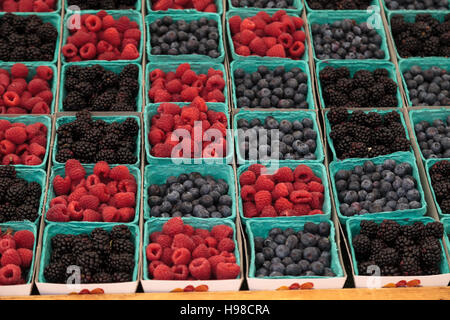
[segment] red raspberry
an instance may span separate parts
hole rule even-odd
[[[181,95],[182,101],[184,101],[189,102],[194,100],[199,94],[199,89],[195,87],[187,87],[181,91]]]
[[[171,145],[164,143],[159,143],[152,147],[151,153],[154,157],[163,158],[167,158],[171,157],[172,147]]]
[[[206,88],[208,91],[217,90],[223,90],[224,86],[225,88],[225,83],[224,78],[218,75],[212,75],[206,82]]]
[[[155,121],[155,126],[160,129],[167,133],[172,131],[174,126],[174,120],[173,115],[169,114],[161,114],[159,119]]]
[[[132,222],[135,216],[135,209],[126,207],[127,208],[120,208],[118,211],[119,217],[119,221],[122,222]]]
[[[153,277],[154,270],[155,270],[157,266],[165,264],[162,261],[158,260],[153,260],[155,261],[151,261],[148,266],[148,271],[151,277]]]
[[[16,148],[15,144],[11,142],[8,140],[4,140],[0,142],[0,152],[3,154],[11,154],[15,152]]]
[[[11,68],[10,73],[11,71],[11,76],[14,78],[27,78],[29,71],[27,66],[26,66],[22,63],[15,63]]]
[[[268,48],[264,40],[260,37],[255,37],[249,44],[249,48],[251,51],[253,53],[259,56],[265,56]]]
[[[156,243],[150,243],[146,248],[146,256],[147,260],[151,261],[158,260],[161,258],[162,252],[162,248],[160,244]]]
[[[120,35],[118,31],[115,27],[109,27],[111,28],[107,28],[103,33],[103,40],[107,41],[107,42],[116,47],[120,45],[121,39]]]
[[[172,270],[169,266],[162,264],[160,264],[154,269],[153,274],[153,279],[156,280],[173,280],[175,276]]]
[[[55,193],[57,196],[64,195],[68,195],[71,189],[71,182],[72,182],[69,176],[67,176],[63,178],[59,175],[57,175],[53,180],[53,189]]]
[[[91,195],[83,195],[79,200],[79,202],[82,208],[87,209],[97,210],[98,207],[100,203],[99,199],[95,196]]]
[[[116,181],[122,181],[120,180],[130,179],[130,175],[132,177],[129,170],[126,166],[122,165],[120,165],[111,169],[109,173],[109,178]]]
[[[34,233],[28,230],[20,230],[16,232],[15,233],[13,237],[17,248],[33,249],[35,238]]]
[[[256,181],[255,184],[255,189],[256,191],[260,191],[264,190],[267,191],[271,191],[273,190],[275,185],[273,181],[266,176],[259,176]]]
[[[22,162],[22,160],[17,155],[13,154],[9,154],[5,156],[4,156],[2,160],[2,164],[5,165],[12,165],[21,164]]]
[[[208,248],[205,244],[200,244],[200,245],[196,247],[192,253],[192,258],[209,258],[210,256]]]
[[[151,233],[149,237],[150,242],[156,242],[158,237],[162,234],[164,234],[160,231],[156,231],[152,233]]]
[[[181,248],[185,248],[189,250],[189,251],[193,251],[195,248],[195,244],[192,239],[188,236],[184,234],[180,233],[178,233],[173,237],[172,248],[172,249]]]
[[[274,207],[270,205],[271,206],[265,206],[262,210],[260,216],[261,217],[275,217],[277,216],[277,212]]]
[[[216,277],[218,280],[227,279],[236,279],[240,273],[240,268],[237,264],[233,263],[229,263],[221,262],[217,264],[216,269]]]
[[[255,197],[255,202],[256,208],[258,212],[261,212],[264,207],[272,204],[272,197],[270,192],[266,190],[261,190],[256,193],[254,199]]]
[[[311,193],[305,190],[298,190],[291,192],[291,193],[289,197],[290,201],[297,204],[298,203],[309,203],[312,201],[312,197]]]
[[[192,241],[193,240],[196,247],[202,244],[205,244],[205,239],[203,238],[199,235],[195,235],[191,236]]]
[[[124,32],[123,37],[125,39],[133,39],[137,41],[140,41],[141,37],[141,33],[139,29],[135,28],[130,28]]]
[[[300,182],[307,183],[311,180],[314,175],[313,171],[306,165],[298,165],[294,171],[294,176],[295,180]]]
[[[87,209],[83,211],[83,217],[82,221],[93,222],[101,222],[102,220],[102,215],[96,211],[89,209]]]
[[[249,29],[247,30],[255,30],[256,26],[256,25],[250,18],[246,18],[244,19],[243,19],[240,25],[240,31],[242,34],[243,30]]]
[[[57,222],[66,222],[70,221],[70,219],[66,206],[59,204],[54,206],[48,210],[46,216],[47,220]]]
[[[295,190],[308,190],[308,185],[302,182],[297,182],[299,181],[295,182],[294,182],[293,186]]]
[[[192,3],[195,9],[199,11],[204,11],[211,2],[211,0],[192,0]]]
[[[28,268],[32,265],[31,264],[33,257],[33,251],[29,249],[23,248],[19,248],[17,251],[18,255],[19,254],[21,262],[21,264],[20,266],[24,268]]]
[[[222,262],[223,264],[226,260],[225,257],[220,255],[215,255],[208,258],[208,262],[210,263],[211,267],[211,272],[213,276],[216,276],[216,269],[218,264]]]
[[[325,214],[324,213],[322,210],[315,209],[315,210],[310,211],[308,215]]]
[[[229,252],[225,251],[223,251],[219,254],[225,258],[225,262],[230,263],[236,263],[236,258],[234,254],[234,253]]]
[[[189,265],[189,270],[191,275],[198,280],[209,280],[211,276],[211,266],[209,262],[206,258],[197,258],[193,260],[192,260],[190,264]]]
[[[256,180],[256,176],[254,173],[254,172],[248,170],[244,172],[240,175],[239,180],[241,186],[247,185],[251,185],[255,184]]]
[[[90,41],[91,39],[91,35],[87,32],[81,29],[76,32],[76,33],[69,37],[68,42],[68,43],[72,44],[76,47],[79,48]]]
[[[17,145],[23,144],[27,139],[27,134],[25,128],[21,127],[11,127],[5,131],[5,138],[10,141]]]
[[[305,41],[306,36],[304,31],[302,30],[298,30],[293,33],[294,42],[295,41],[299,41],[304,43]]]
[[[244,185],[241,189],[241,197],[243,201],[253,201],[256,193],[256,191],[254,187],[249,185]]]
[[[139,58],[140,54],[137,48],[134,44],[129,43],[124,47],[120,56],[120,59],[123,60],[134,60]]]
[[[210,236],[210,232],[208,230],[199,228],[197,229],[195,229],[195,235],[199,235],[200,236],[204,239],[205,239]]]
[[[295,204],[293,207],[294,213],[295,211],[295,216],[299,216],[308,215],[308,214],[311,210],[311,207],[307,204]]]
[[[96,46],[92,43],[86,43],[79,49],[79,53],[82,59],[85,60],[91,60],[95,58],[97,53],[96,48]]]
[[[50,113],[50,109],[48,105],[48,104],[43,101],[36,103],[33,107],[31,111],[31,114],[48,114]],[[11,107],[10,109],[12,109]]]
[[[131,23],[130,19],[126,16],[122,16],[122,17],[115,21],[115,26],[120,33],[124,33],[126,30],[130,28],[130,23]]]
[[[120,192],[114,195],[114,200],[117,208],[134,207],[135,207],[136,202],[135,198],[135,194],[131,192]]]
[[[102,211],[102,217],[104,222],[119,222],[120,218],[117,208],[116,208],[112,206],[106,206],[108,207],[104,207]]]
[[[118,184],[118,190],[121,192],[130,192],[135,194],[137,191],[137,185],[135,180],[133,179],[123,179],[125,180],[121,180]]]
[[[16,243],[13,237],[9,238],[5,238],[4,236],[4,238],[0,240],[0,254],[2,254],[9,249],[16,249]]]
[[[272,192],[272,197],[275,201],[276,200],[279,198],[288,196],[290,192],[289,191],[287,185],[284,183],[279,183],[277,184],[276,184],[274,189]]]
[[[256,15],[256,17],[260,18],[267,23],[271,22],[272,20],[271,16],[266,12],[264,11],[259,11]]]
[[[79,188],[75,188],[69,196],[67,200],[68,200],[68,202],[74,201],[78,201],[81,197],[82,196],[88,194],[88,193],[85,187],[77,187]]]
[[[235,50],[237,55],[244,56],[249,56],[251,53],[250,49],[248,48],[250,47],[244,46],[240,46]]]
[[[22,278],[21,269],[18,265],[10,264],[5,266],[0,269],[0,284],[3,285],[14,285],[19,284]]]
[[[240,34],[240,43],[244,45],[248,45],[256,36],[254,32],[248,29],[244,29]]]
[[[171,266],[173,265],[172,258],[173,252],[174,250],[170,248],[163,248],[162,250],[161,261],[165,264],[169,266]]]
[[[182,82],[178,79],[173,79],[166,84],[166,88],[171,94],[180,93],[182,89]]]
[[[66,206],[67,206],[68,202],[67,204],[67,196],[60,196],[53,198],[50,203],[50,207],[52,207],[57,204],[62,204]]]
[[[258,215],[258,210],[257,212],[256,206],[253,202],[249,201],[243,203],[243,212],[245,217],[250,218],[254,217]]]
[[[162,228],[162,232],[167,235],[172,237],[176,235],[177,234],[183,233],[184,229],[184,224],[181,218],[179,217],[174,217],[176,218],[172,218],[165,223]]]
[[[267,50],[266,55],[266,56],[273,57],[278,57],[285,58],[286,56],[285,50],[283,46],[284,45],[278,44],[274,46]]]
[[[192,226],[188,225],[184,225],[183,229],[183,233],[187,235],[188,236],[193,236],[195,231],[195,230]]]
[[[221,90],[215,89],[208,93],[207,98],[208,102],[225,102],[225,98],[224,95]]]
[[[162,248],[166,248],[166,247],[170,248],[172,243],[172,237],[169,236],[164,234],[162,234],[158,236],[156,240],[156,243],[160,244]]]
[[[320,183],[313,181],[312,181],[308,183],[307,188],[308,186],[308,191],[312,192],[316,192],[323,193],[324,191],[324,186]]]
[[[266,174],[264,173],[268,170],[267,169],[264,165],[260,164],[253,164],[249,166],[248,169],[249,170],[255,173],[256,177],[258,177],[262,174]]]
[[[216,238],[212,237],[208,237],[206,238],[205,239],[205,244],[209,247],[214,247],[214,249],[217,245],[217,241],[218,242]]]
[[[277,38],[284,32],[284,27],[282,23],[280,22],[273,22],[271,23],[266,25],[264,29],[265,34],[268,36],[274,37]]]
[[[318,192],[311,192],[312,199],[311,200],[310,204],[312,209],[321,209],[323,205],[324,197],[324,196],[322,193]]]
[[[83,209],[78,201],[73,201],[68,204],[68,210],[69,216],[71,221],[79,221],[83,219],[83,213],[84,209]]]
[[[280,213],[285,210],[287,209],[291,209],[293,208],[293,204],[290,201],[285,198],[279,198],[275,203],[275,209],[276,209],[278,213]]]
[[[273,176],[277,182],[293,182],[294,180],[293,170],[288,167],[282,167],[277,170]]]
[[[222,251],[233,252],[235,248],[235,244],[233,240],[229,238],[222,238],[224,239],[220,240],[217,246],[218,251]]]
[[[9,84],[5,91],[4,87],[0,87],[0,93],[3,95],[4,91],[9,92],[11,91],[17,93],[20,97],[20,101],[23,102],[30,98],[31,94],[28,90],[26,94],[24,94],[24,93],[27,88],[27,84],[25,80],[23,79],[15,79],[11,84]],[[7,99],[9,100],[4,101],[5,103],[10,101],[7,101],[12,99]]]
[[[66,176],[68,176],[74,181],[80,180],[84,178],[86,174],[86,172],[84,168],[78,160],[73,159],[69,159],[66,163],[65,166],[65,172]]]
[[[17,92],[12,91],[8,91],[3,94],[3,100],[4,104],[8,107],[18,107],[21,101],[19,96]]]
[[[210,233],[212,237],[219,241],[225,238],[232,238],[233,234],[233,230],[230,226],[224,225],[217,225],[212,228]]]
[[[299,58],[304,54],[305,50],[305,46],[303,42],[299,41],[295,41],[291,46],[289,49],[290,56],[294,58]]]
[[[181,113],[181,117],[184,122],[189,125],[194,126],[194,122],[199,120],[200,116],[200,112],[197,108],[193,107],[183,107]]]
[[[174,274],[174,280],[187,280],[189,273],[188,267],[185,265],[176,265],[171,267],[172,271]]]
[[[175,250],[174,250],[172,255],[171,258],[174,264],[177,265],[187,265],[191,260],[191,253],[188,249],[184,248],[179,248]]]
[[[299,17],[292,16],[291,18],[294,23],[296,29],[299,29],[303,27],[304,23],[303,19]]]
[[[234,16],[230,17],[229,22],[228,20],[229,24],[230,30],[232,34],[235,34],[240,32],[240,26],[242,21],[241,17],[236,15],[237,16]]]
[[[96,163],[93,169],[93,173],[99,177],[104,180],[104,179],[108,178],[110,170],[110,168],[107,162],[105,161],[100,161]]]

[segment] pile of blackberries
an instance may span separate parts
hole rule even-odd
[[[385,59],[385,53],[381,48],[382,38],[372,26],[365,22],[358,24],[355,20],[345,19],[346,20],[336,21],[330,24],[324,24],[312,23],[311,29],[316,56],[319,60],[334,59]]]
[[[430,222],[425,225],[422,221],[418,221],[405,225],[401,225],[397,222],[393,220],[384,220],[379,224],[370,220],[362,220],[360,223],[360,233],[353,236],[352,243],[356,256],[358,272],[360,276],[372,276],[377,266],[382,276],[409,276],[432,275],[440,274],[440,266],[442,250],[440,240],[442,239],[444,229],[442,223],[438,222]]]
[[[418,189],[418,182],[413,176],[413,168],[410,163],[406,162],[399,163],[391,159],[387,159],[381,164],[376,165],[371,161],[365,161],[363,165],[358,165],[350,170],[341,170],[337,171],[334,177],[335,186],[338,193],[338,199],[340,203],[339,210],[342,215],[347,216],[361,215],[370,213],[391,212],[399,210],[418,209],[422,207],[420,193]]]
[[[11,221],[21,221],[28,220],[33,222],[38,218],[39,214],[40,199],[42,192],[42,188],[38,182],[28,182],[27,180],[18,177],[15,167],[7,165],[5,166],[0,166],[0,223]]]
[[[268,160],[272,159],[279,160],[298,160],[302,159],[309,160],[316,160],[315,152],[317,147],[317,133],[313,128],[313,120],[306,118],[292,121],[286,120],[277,121],[273,116],[268,116],[262,121],[257,118],[251,120],[241,119],[237,120],[238,128],[243,131],[238,130],[239,146],[241,155],[247,160]],[[271,130],[277,130],[278,136],[271,136]]]
[[[392,17],[390,22],[393,36],[398,54],[403,58],[414,57],[441,56],[446,57],[450,56],[450,13],[445,15],[443,23],[429,14],[416,14],[414,22],[407,22],[404,16],[399,14]]]
[[[68,0],[68,5],[71,6],[71,5],[78,6],[82,10],[109,10],[130,9],[134,9],[137,0]]]
[[[182,19],[175,20],[170,16],[165,16],[156,20],[149,25],[150,35],[150,43],[152,47],[151,52],[152,55],[174,55],[195,54],[206,55],[212,58],[217,58],[220,56],[219,43],[219,31],[217,21],[203,17],[199,19],[188,22]]]
[[[181,174],[178,176],[171,176],[166,179],[166,183],[161,185],[154,184],[149,186],[148,191],[148,203],[150,207],[150,216],[155,217],[187,217],[210,218],[225,218],[232,215],[232,198],[229,194],[229,185],[224,179],[216,179],[209,175],[203,175],[197,172],[192,172],[187,174]]]
[[[137,65],[129,64],[124,67],[120,73],[116,73],[105,69],[101,66],[97,64],[90,66],[70,66],[66,69],[64,85],[67,93],[63,101],[63,105],[64,111],[79,111],[84,109],[101,112],[106,111],[136,111],[136,99],[140,85],[138,77],[139,73],[139,69]]]
[[[308,105],[307,101],[308,89],[307,81],[309,76],[298,67],[288,70],[283,66],[279,66],[272,70],[265,66],[259,66],[255,72],[246,72],[241,67],[234,70],[234,80],[236,88],[237,108],[292,108],[307,109]]]
[[[360,108],[363,107],[373,108],[398,107],[398,100],[396,96],[398,88],[397,83],[393,80],[389,78],[389,74],[387,70],[383,68],[378,68],[372,72],[368,70],[363,69],[356,71],[352,77],[347,67],[340,67],[336,68],[328,66],[320,71],[319,75],[322,87],[323,97],[327,108],[340,107]]]
[[[371,158],[392,153],[399,151],[410,151],[410,142],[407,138],[405,129],[401,121],[401,116],[399,112],[395,111],[388,112],[383,115],[376,112],[371,112],[355,111],[351,113],[345,108],[333,108],[326,115],[331,126],[330,137],[332,139],[336,153],[337,159],[358,158]]]
[[[446,160],[442,160],[432,165],[429,171],[431,182],[436,199],[438,203],[443,214],[450,214],[450,161]]]
[[[386,5],[389,10],[449,10],[449,4],[448,0],[385,0]]]
[[[297,232],[290,228],[283,230],[279,228],[274,228],[270,230],[267,237],[254,237],[255,255],[256,277],[260,278],[265,277],[298,276],[321,276],[332,277],[336,276],[330,267],[331,263],[331,257],[330,222],[313,223],[308,222],[304,224],[303,230]]]
[[[423,155],[425,159],[434,158],[450,158],[450,114],[445,120],[437,119],[430,123],[426,121],[422,121],[414,125],[414,127],[419,146]]]
[[[231,4],[235,7],[239,7],[240,8],[244,7],[255,8],[278,9],[295,9],[294,2],[294,0],[283,0],[279,1],[269,0],[231,0]]]
[[[137,137],[139,130],[139,124],[135,118],[127,118],[122,122],[116,122],[108,123],[103,120],[93,120],[89,111],[83,110],[76,113],[76,120],[61,125],[56,132],[57,145],[56,162],[64,163],[70,159],[76,159],[83,163],[95,163],[99,161],[105,161],[109,164],[135,164],[138,160],[135,154],[137,145]]]
[[[307,0],[309,7],[313,10],[366,10],[370,5],[372,1],[370,0]]]
[[[412,106],[446,106],[450,105],[450,74],[447,70],[434,66],[424,70],[419,65],[415,65],[403,73],[403,76],[407,84],[409,96]]]
[[[35,15],[30,15],[24,16],[7,13],[0,17],[0,61],[53,61],[56,45],[56,41],[58,37],[58,30],[49,22],[45,22],[39,17]]]
[[[134,269],[137,264],[135,260],[135,247],[134,240],[137,236],[125,225],[115,225],[110,232],[102,228],[96,228],[90,233],[74,235],[70,234],[57,234],[51,238],[50,259],[49,263],[45,266],[44,275],[46,282],[51,283],[66,283],[69,277],[73,277],[74,266],[79,268],[80,279],[81,283],[108,283],[127,282],[132,281],[132,277]]]

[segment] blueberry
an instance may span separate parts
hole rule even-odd
[[[274,241],[278,244],[285,244],[287,238],[283,235],[285,234],[279,234],[275,236]]]
[[[320,250],[325,251],[329,251],[331,247],[330,239],[323,237],[318,241],[318,246]]]
[[[232,204],[232,200],[230,196],[228,195],[224,195],[220,196],[218,203],[221,205],[229,206],[229,208]]]
[[[278,263],[272,263],[272,265],[270,267],[270,271],[273,272],[277,272],[283,275],[284,275],[285,269],[286,269],[284,265],[280,262]]]
[[[256,270],[255,276],[259,278],[266,277],[269,275],[269,271],[265,268],[260,268]]]
[[[359,182],[357,181],[351,181],[348,186],[348,189],[351,190],[355,191],[359,191],[361,187]]]
[[[325,237],[329,236],[331,227],[329,223],[327,222],[321,222],[320,224],[319,222],[319,227],[318,234],[321,236]]]
[[[297,264],[293,263],[288,265],[287,266],[285,271],[287,276],[299,276],[302,272],[302,267]]]
[[[347,191],[344,198],[344,202],[348,204],[350,204],[357,201],[358,199],[358,193],[355,191],[349,190],[351,191]]]
[[[301,260],[303,256],[303,250],[299,249],[292,249],[290,253],[290,256],[294,262],[297,262]]]
[[[288,256],[290,252],[290,249],[285,245],[279,245],[275,250],[276,256],[282,259]]]
[[[319,231],[319,225],[315,223],[311,222],[306,222],[304,225],[303,229],[305,233],[317,234]]]
[[[260,237],[254,237],[254,241],[255,249],[257,252],[261,252],[263,248],[264,240],[264,238]]]
[[[297,247],[298,243],[298,239],[296,235],[292,234],[293,235],[290,235],[286,238],[285,245],[291,250]]]
[[[415,186],[415,181],[413,179],[409,178],[404,178],[402,182],[402,188],[406,191],[413,189]]]
[[[316,247],[306,247],[304,250],[303,254],[303,258],[309,261],[309,262],[313,262],[318,260],[320,256],[320,250]]]
[[[224,217],[230,217],[232,214],[231,208],[228,206],[223,205],[219,205],[218,208],[218,212]]]
[[[282,262],[281,258],[277,257],[275,257],[271,259],[271,263],[273,264],[280,263]]]
[[[304,272],[309,271],[310,269],[310,262],[307,260],[303,259],[298,262],[298,264],[301,268],[303,273]]]
[[[264,247],[262,251],[263,254],[266,260],[269,260],[273,258],[275,253],[274,254],[274,250],[270,247]]]
[[[329,267],[330,266],[331,258],[331,253],[328,251],[323,251],[320,256],[318,261],[320,261],[325,267]]]
[[[256,253],[255,258],[255,263],[257,268],[261,267],[263,264],[265,260],[264,254],[260,252],[258,253]]]
[[[351,172],[347,170],[339,170],[335,175],[335,179],[338,180],[347,180],[350,176]]]
[[[368,192],[372,191],[373,186],[372,185],[372,181],[368,180],[363,180],[361,183],[361,188],[366,191]]]
[[[302,244],[306,247],[312,247],[317,245],[317,238],[312,234],[307,232],[303,234],[300,240]]]
[[[420,201],[421,197],[419,192],[418,190],[414,188],[407,191],[406,196],[409,201]]]
[[[270,260],[266,260],[263,264],[263,265],[262,267],[268,270],[269,270],[271,265],[271,261]]]
[[[324,270],[323,276],[330,277],[334,277],[337,275],[332,271],[333,270],[327,267],[325,267]]]
[[[323,275],[324,271],[324,266],[321,262],[317,261],[311,263],[311,271],[312,271],[317,275]]]

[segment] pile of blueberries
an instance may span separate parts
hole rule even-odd
[[[168,177],[165,184],[160,185],[154,184],[149,186],[148,191],[148,203],[150,207],[150,216],[155,217],[187,217],[210,218],[219,218],[232,216],[232,198],[228,193],[229,187],[228,183],[222,179],[216,179],[208,174],[204,176],[197,172],[192,172],[188,174],[181,174],[177,177],[173,176]]]
[[[391,10],[449,10],[449,4],[448,0],[385,0],[387,8]]]
[[[414,65],[408,70],[402,73],[407,85],[412,106],[446,106],[450,105],[450,74],[447,70],[434,66],[428,69],[422,69],[419,65]]]
[[[425,159],[434,158],[450,158],[450,114],[445,121],[441,119],[436,119],[431,123],[424,121],[415,124],[414,128],[419,145],[420,148]]]
[[[152,47],[151,52],[152,55],[170,55],[193,54],[207,55],[212,58],[217,58],[220,56],[219,47],[219,33],[217,21],[203,17],[199,19],[188,22],[182,19],[174,21],[172,17],[168,16],[164,16],[151,23],[149,27],[150,33],[150,42]]]
[[[313,121],[308,118],[293,121],[285,120],[278,121],[272,116],[268,116],[262,121],[257,118],[251,120],[241,119],[237,120],[240,153],[247,160],[267,160],[271,159],[282,160],[298,160],[302,159],[309,160],[316,160],[315,152],[317,147],[317,133],[313,128]],[[271,130],[277,130],[278,140],[272,141],[276,137],[271,136]]]
[[[271,0],[231,0],[231,4],[235,7],[239,7],[240,8],[245,7],[256,8],[279,9],[295,9],[294,2],[293,0],[281,0],[277,1]]]
[[[307,100],[308,88],[307,81],[309,76],[298,67],[288,70],[283,66],[277,67],[271,71],[267,66],[259,66],[255,72],[247,72],[241,68],[234,69],[234,81],[236,89],[237,108],[292,108],[307,109],[308,105]]]
[[[336,276],[330,267],[331,263],[331,243],[329,238],[330,232],[330,222],[313,223],[308,222],[304,224],[303,230],[297,232],[290,228],[283,230],[279,228],[274,228],[270,230],[266,238],[260,237],[254,237],[256,276],[257,278],[268,277],[291,276],[321,276],[332,277]]]
[[[348,19],[337,21],[330,24],[323,24],[313,23],[311,29],[315,51],[317,58],[321,60],[330,59],[385,59],[385,53],[381,48],[382,39],[377,30],[373,28],[366,22],[358,24],[354,20]]]
[[[412,175],[413,171],[413,167],[407,162],[398,163],[392,159],[387,159],[381,164],[376,165],[371,161],[366,161],[362,166],[358,165],[351,170],[339,170],[334,177],[335,186],[338,193],[339,207],[340,213],[345,216],[361,215],[371,213],[390,212],[400,210],[417,209],[422,207],[420,193],[417,188],[419,184]]]

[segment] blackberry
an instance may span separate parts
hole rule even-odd
[[[116,153],[116,158],[118,163],[125,164],[133,164],[137,162],[137,158],[129,149],[125,148],[119,148]]]
[[[337,75],[334,68],[330,66],[327,66],[319,72],[319,77],[321,82],[325,85],[330,85],[335,83],[337,79]]]
[[[432,222],[425,225],[425,235],[434,237],[438,239],[440,239],[443,237],[444,233],[444,227],[442,223],[440,222],[434,221],[436,222]]]
[[[0,178],[15,178],[16,176],[16,170],[14,166],[6,165],[1,165],[0,168]]]
[[[51,23],[47,22],[48,23],[44,23],[38,27],[37,31],[36,31],[40,38],[46,43],[50,42],[54,43],[58,37],[58,33],[56,29]]]
[[[54,262],[47,265],[44,270],[44,277],[47,283],[64,283],[66,277],[65,275],[66,273],[66,269],[62,263],[58,262]]]
[[[65,87],[75,91],[69,92],[71,93],[73,92],[78,93],[84,97],[82,98],[88,99],[93,95],[94,91],[94,87],[88,82],[80,82],[76,79],[72,78],[65,80]],[[82,111],[82,108],[77,109]]]
[[[121,163],[117,161],[117,158],[114,150],[112,149],[102,149],[96,154],[95,158],[95,162],[104,161],[105,161],[110,164],[119,163]]]
[[[113,282],[131,282],[132,280],[132,275],[131,273],[121,272],[115,272],[112,274]]]
[[[130,273],[134,269],[135,263],[134,256],[133,254],[125,253],[113,253],[109,256],[108,265],[112,272],[123,272]]]
[[[356,71],[353,77],[353,81],[354,81],[356,86],[362,88],[368,88],[372,87],[375,83],[375,80],[371,72],[367,70],[359,70],[357,71]]]
[[[421,257],[422,263],[426,266],[431,267],[436,266],[440,263],[441,259],[441,248],[440,244],[436,245],[429,244],[424,246],[421,249]]]
[[[99,148],[102,149],[113,149],[115,150],[119,142],[119,137],[117,134],[110,132],[112,133],[107,133],[100,142],[99,144]]]
[[[419,260],[420,258],[421,260],[421,251],[419,247],[414,245],[413,246],[409,246],[405,247],[402,248],[402,257],[408,257],[406,256],[412,257]]]
[[[67,94],[63,101],[63,106],[64,110],[69,111],[76,111],[81,110],[87,108],[87,104],[83,94],[76,91],[72,91]]]
[[[17,182],[11,185],[7,191],[6,193],[5,200],[10,203],[14,205],[19,205],[23,203],[26,196],[26,183],[22,181],[21,182]]]
[[[38,208],[35,206],[24,204],[25,205],[21,205],[16,208],[16,219],[20,221],[27,220],[31,221],[35,221],[38,217]]]
[[[77,255],[76,264],[82,268],[84,268],[88,269],[94,273],[98,270],[100,266],[102,261],[100,256],[97,252],[93,251],[86,251],[82,252]]]
[[[338,124],[344,122],[348,119],[348,111],[344,108],[334,108],[336,109],[332,109],[327,113],[327,117],[331,125]]]
[[[439,204],[442,212],[445,214],[448,213],[450,213],[450,198],[446,198],[448,199],[445,199]]]
[[[95,143],[92,143],[84,141],[78,141],[73,144],[73,145],[72,149],[76,158],[80,160],[80,162],[85,163],[89,163],[94,161],[95,156],[97,152],[97,148]]]
[[[372,274],[372,272],[370,272],[370,268],[368,267],[374,266],[376,265],[375,261],[369,260],[370,261],[358,262],[358,272],[360,276],[371,276]]]
[[[395,111],[391,111],[391,112],[386,113],[383,118],[385,124],[396,123],[397,123],[401,122],[401,118],[399,113]]]
[[[16,214],[16,207],[6,203],[7,204],[0,204],[0,221],[4,222],[11,221],[17,221]]]
[[[118,102],[116,101],[111,107],[109,111],[115,112],[118,111],[127,111],[131,112],[136,111],[136,107],[135,104],[128,103],[124,102]]]
[[[56,250],[65,253],[71,253],[72,251],[74,238],[76,238],[72,235],[64,234],[58,234],[51,238],[51,246],[52,250]]]
[[[384,127],[376,127],[374,131],[374,137],[376,142],[381,145],[388,145],[392,142],[395,137],[393,136],[391,131],[388,128]]]
[[[399,256],[397,250],[388,247],[381,250],[375,257],[375,261],[380,267],[387,266],[393,266],[397,264],[398,262]]]
[[[405,225],[401,227],[401,232],[404,236],[417,242],[419,242],[423,240],[425,236],[425,225],[421,222],[415,222],[411,225]]]
[[[108,91],[103,93],[96,98],[92,104],[93,110],[96,111],[108,111],[110,108],[115,102],[116,97],[114,93],[112,92],[108,92]]]
[[[122,79],[127,78],[129,78],[138,79],[139,71],[139,69],[137,65],[131,64],[127,64],[122,70],[119,75],[119,81],[122,81]]]
[[[393,243],[400,233],[401,231],[401,226],[395,221],[391,220],[387,220],[385,219],[380,223],[378,231],[377,236],[383,240],[387,243]]]
[[[82,284],[86,284],[93,283],[93,274],[89,269],[85,268],[81,268],[80,273],[80,280]]]
[[[93,247],[93,243],[89,236],[85,234],[79,234],[81,235],[74,236],[74,238],[72,244],[72,252],[77,255],[81,254],[83,252],[88,251],[92,251]]]
[[[389,78],[386,77],[382,77],[377,80],[383,85],[383,86],[386,93],[395,96],[397,93],[398,86],[397,83],[393,80]]]
[[[383,240],[376,238],[372,240],[371,245],[370,259],[373,260],[375,260],[376,255],[382,250],[386,248],[388,248],[387,247],[386,243]]]
[[[342,78],[336,82],[336,88],[338,91],[339,92],[349,92],[353,90],[354,88],[353,80],[352,79]]]
[[[374,70],[373,75],[376,81],[378,80],[382,77],[389,77],[389,71],[388,73],[387,69],[381,68],[379,68]]]
[[[97,142],[102,138],[103,134],[103,133],[100,129],[94,128],[93,128],[88,132],[83,135],[80,140],[92,143],[96,143]]]
[[[378,113],[374,112],[369,112],[367,115],[367,125],[372,128],[375,128],[380,126],[383,124],[383,120],[382,116]]]
[[[122,91],[127,91],[131,94],[130,95],[134,96],[138,93],[139,89],[139,83],[137,79],[135,78],[123,78],[119,83],[119,85]]]
[[[40,49],[34,46],[30,46],[28,49],[26,59],[28,61],[35,61],[44,60]]]
[[[23,46],[16,46],[14,50],[9,53],[9,57],[10,61],[15,61],[13,62],[21,61],[25,61],[27,57],[27,48]]]
[[[377,102],[381,100],[382,100],[386,93],[385,92],[384,86],[380,83],[376,83],[375,85],[367,89],[370,99],[371,102]]]
[[[69,253],[65,253],[64,255],[63,253],[59,259],[59,262],[64,266],[67,271],[67,269],[69,266],[76,265],[76,258],[73,254]],[[52,257],[55,252],[54,250],[52,253]]]
[[[92,279],[93,283],[110,283],[115,282],[117,281],[113,281],[113,278],[111,274],[104,272],[95,273]]]
[[[60,163],[64,163],[68,160],[74,158],[74,153],[69,149],[59,149],[56,155],[55,160]]]
[[[105,88],[111,88],[116,87],[119,81],[119,76],[115,73],[111,71],[107,70],[105,70],[103,74],[101,79],[102,83],[102,86]]]
[[[370,239],[366,236],[362,234],[359,234],[354,237],[352,241],[353,247],[355,251],[355,253],[358,259],[363,259],[369,256],[371,248],[371,243]]]
[[[395,266],[389,265],[387,265],[381,268],[381,276],[400,276],[401,274],[399,268]]]
[[[395,241],[395,247],[398,251],[402,252],[404,248],[412,246],[414,246],[414,241],[411,239],[407,237],[403,236],[399,236]]]
[[[400,262],[399,265],[400,270],[403,276],[410,276],[419,275],[420,271],[420,265],[417,259],[407,256],[408,257],[403,257]]]
[[[123,132],[128,132],[126,133],[132,136],[136,136],[139,132],[139,125],[135,118],[127,118],[122,124]]]
[[[127,240],[131,239],[132,235],[130,229],[125,225],[117,225],[113,227],[110,233],[111,240],[112,239],[127,239]]]
[[[362,220],[360,223],[360,234],[366,235],[368,238],[373,239],[377,236],[378,228],[378,224],[373,221],[369,220]]]
[[[390,108],[397,107],[398,103],[398,101],[396,97],[388,95],[387,95],[382,98],[382,99],[378,101],[377,106],[377,107],[382,108]]]
[[[350,116],[350,121],[351,121],[359,125],[364,125],[366,124],[367,114],[362,111],[359,110],[352,112]]]
[[[111,247],[113,252],[118,253],[134,253],[135,249],[135,247],[134,243],[127,239],[116,239],[112,241]]]
[[[392,152],[401,151],[409,151],[410,149],[411,144],[409,140],[404,137],[396,137],[391,145],[391,148]]]

